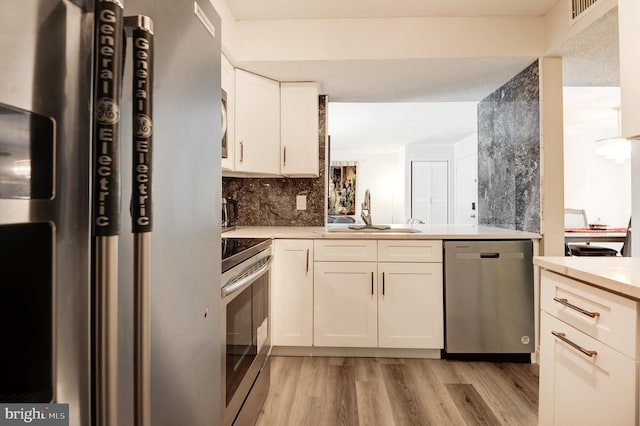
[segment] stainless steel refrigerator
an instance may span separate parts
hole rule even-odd
[[[127,34],[119,114],[119,147],[112,157],[119,162],[119,178],[110,183],[109,190],[121,190],[120,226],[109,239],[108,266],[100,265],[105,256],[96,236],[93,196],[103,196],[93,172],[104,165],[94,149],[92,119],[97,114],[93,92],[96,55],[94,51],[94,0],[4,0],[0,9],[0,243],[0,333],[4,337],[0,354],[0,403],[52,402],[69,404],[70,424],[134,424],[134,333],[134,240],[130,218],[132,178],[132,109],[136,96],[132,86],[134,60],[132,37]],[[220,413],[220,220],[220,19],[208,0],[111,0],[106,3],[124,7],[123,17],[143,15],[151,19],[153,31],[153,80],[152,159],[153,228],[146,233],[147,279],[149,291],[148,316],[144,322],[149,332],[149,423],[156,425],[218,425]],[[103,307],[105,291],[115,298],[116,306]],[[108,317],[114,326],[103,328],[103,309],[112,309]],[[103,351],[110,352],[108,363],[116,370],[104,372]],[[102,384],[110,373],[108,393]],[[105,285],[99,274],[109,271]],[[112,415],[103,416],[104,405]]]

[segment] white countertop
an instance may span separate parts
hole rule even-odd
[[[335,232],[330,230],[349,228],[347,224],[341,224],[322,227],[297,227],[275,226],[242,226],[230,231],[224,232],[222,236],[232,238],[264,238],[289,239],[411,239],[538,239],[542,238],[539,234],[477,225],[392,225],[390,230],[379,232],[356,231],[350,232]],[[400,232],[393,232],[393,229],[406,229],[409,228],[421,231],[412,233]]]
[[[535,256],[534,264],[546,269],[577,279],[598,287],[635,299],[640,300],[640,258],[624,257],[555,257]]]

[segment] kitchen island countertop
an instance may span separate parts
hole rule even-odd
[[[474,240],[489,239],[530,239],[537,240],[541,238],[540,234],[493,227],[470,225],[404,225],[400,224],[390,225],[391,229],[380,232],[355,231],[349,232],[335,232],[336,229],[348,228],[347,224],[319,227],[256,226],[241,226],[223,233],[223,237],[238,238],[263,238],[286,239],[411,239],[421,240],[446,239]],[[405,229],[410,228],[420,232],[393,232],[393,229]]]
[[[534,264],[543,268],[587,283],[591,285],[635,299],[640,301],[640,259],[629,257],[557,257],[535,256]]]

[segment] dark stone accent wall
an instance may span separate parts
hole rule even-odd
[[[318,178],[244,178],[222,177],[222,196],[231,197],[238,201],[239,218],[236,225],[241,226],[324,226],[326,201],[325,180],[326,167],[325,154],[327,97],[322,94],[319,98],[319,169],[320,174]],[[307,193],[307,210],[300,211],[296,210],[296,196],[301,193]]]
[[[539,66],[537,60],[478,104],[478,182],[479,224],[532,232],[540,232],[540,122],[539,99]]]

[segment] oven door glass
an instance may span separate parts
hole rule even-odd
[[[246,288],[226,306],[226,343],[225,362],[226,386],[225,393],[227,406],[233,398],[240,385],[246,377],[256,359],[262,356],[261,350],[265,342],[265,338],[259,335],[258,329],[266,320],[268,313],[268,295],[269,275],[267,272]]]

